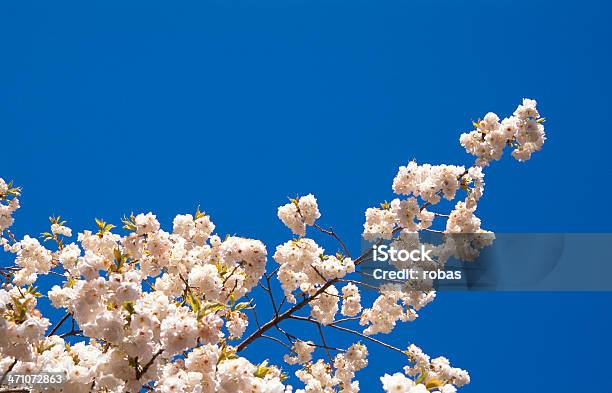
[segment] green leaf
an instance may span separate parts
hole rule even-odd
[[[270,367],[266,367],[268,366],[268,361],[266,358],[261,364],[257,365],[256,372],[255,370],[254,376],[258,378],[264,378],[269,371],[270,371]]]
[[[225,308],[226,306],[225,304],[217,302],[208,302],[202,306],[201,305],[200,312],[204,315],[205,315],[211,312],[216,312]]]
[[[122,220],[123,225],[123,229],[129,230],[131,231],[135,231],[138,229],[137,228],[135,224],[135,217],[133,213],[131,213],[129,218],[124,216],[124,218]]]
[[[444,382],[441,381],[437,379],[434,378],[426,382],[426,387],[429,391],[430,390],[434,388],[437,388],[444,385]]]
[[[241,302],[235,305],[237,306],[234,307],[234,311],[239,311],[245,309],[251,309],[251,301],[247,301],[249,302]]]
[[[197,314],[199,314],[201,309],[201,305],[200,300],[191,293],[190,292],[187,296],[187,302],[191,307],[193,311]]]

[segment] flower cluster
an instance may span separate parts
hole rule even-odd
[[[292,365],[297,364],[306,364],[312,360],[312,354],[315,349],[315,344],[311,341],[303,341],[299,340],[294,343],[292,349],[295,355],[291,356],[287,354],[284,357],[285,362]]]
[[[439,385],[450,384],[460,387],[470,382],[469,374],[463,369],[451,367],[449,360],[442,356],[432,359],[427,355],[416,345],[412,344],[407,351],[409,359],[415,364],[404,367],[404,372],[408,375],[414,377],[428,385],[435,383]]]
[[[464,178],[468,173],[463,166],[418,164],[412,160],[408,165],[400,167],[396,176],[393,181],[393,189],[396,194],[410,196],[404,200],[396,198],[389,203],[382,204],[380,208],[367,208],[366,213],[366,221],[364,225],[363,238],[372,241],[379,239],[391,239],[396,229],[402,229],[411,232],[427,229],[432,225],[434,218],[434,213],[430,212],[424,206],[419,206],[417,198],[420,198],[430,205],[438,203],[442,197],[448,200],[455,198],[456,193],[465,183]]]
[[[72,230],[57,219],[52,219],[51,231],[43,234],[44,238],[58,243],[56,252],[46,248],[37,240],[28,236],[6,247],[16,256],[10,291],[0,290],[0,325],[9,333],[0,338],[0,357],[18,360],[16,367],[30,367],[38,371],[58,368],[69,371],[68,391],[88,391],[92,383],[100,390],[123,391],[137,391],[149,381],[157,379],[157,387],[160,392],[173,385],[181,391],[220,392],[221,374],[195,374],[176,370],[176,363],[170,362],[176,354],[187,353],[200,345],[217,347],[227,340],[240,338],[248,326],[248,320],[242,310],[249,307],[249,302],[236,302],[255,286],[264,273],[266,261],[266,249],[260,241],[232,236],[223,241],[212,233],[214,226],[208,217],[198,211],[195,216],[181,214],[175,218],[173,233],[164,232],[153,213],[133,215],[123,221],[129,234],[123,237],[112,232],[114,226],[97,219],[98,230],[78,233],[78,243],[64,244],[64,237],[72,236]],[[66,279],[63,285],[54,285],[47,294],[54,307],[65,308],[82,335],[92,340],[68,351],[58,336],[43,337],[50,323],[35,310],[37,291],[18,287],[34,283],[38,274],[46,274],[55,267],[63,269]],[[279,376],[272,378],[273,372],[266,377],[251,375],[244,386],[252,386],[256,383],[272,386],[271,392],[284,392]],[[52,354],[62,361],[52,366],[45,360]],[[148,282],[149,277],[155,279],[154,285]],[[91,365],[80,357],[93,360]],[[145,284],[154,290],[144,290]]]
[[[367,325],[363,334],[372,335],[379,333],[389,333],[395,328],[397,321],[406,322],[415,320],[418,316],[417,311],[432,301],[435,297],[435,291],[421,291],[407,290],[399,284],[385,284],[380,289],[380,294],[374,302],[371,308],[364,309],[360,319],[360,325]]]
[[[248,393],[252,392],[271,393],[290,393],[292,388],[284,386],[281,380],[282,376],[280,369],[276,367],[264,365],[256,366],[243,357],[239,357],[224,361],[219,364],[217,368],[217,377],[215,393]],[[184,391],[186,393],[191,391]]]
[[[366,367],[368,363],[367,357],[368,353],[367,346],[357,343],[350,346],[345,353],[340,353],[335,357],[333,365],[335,370],[335,378],[340,381],[341,388],[340,393],[354,393],[359,392],[359,381],[353,381],[356,372]]]
[[[32,346],[38,344],[40,340],[44,338],[44,334],[50,324],[49,320],[41,316],[36,307],[39,294],[31,290],[26,291],[22,291],[17,287],[12,287],[10,290],[0,289],[0,314],[5,318],[0,318],[0,354],[0,358],[7,357],[21,358],[27,360],[33,360]]]
[[[3,237],[4,231],[10,227],[14,222],[13,213],[20,208],[19,198],[21,190],[17,187],[13,187],[12,183],[8,183],[2,178],[0,178],[0,246],[8,246],[8,240]]]
[[[342,288],[342,307],[341,312],[343,316],[351,317],[357,315],[362,309],[361,302],[361,298],[358,286],[352,283],[348,283],[347,285]]]
[[[320,216],[316,199],[311,193],[303,197],[298,197],[295,199],[291,199],[291,202],[278,208],[278,217],[295,235],[305,236],[306,225],[313,226],[315,222]]]
[[[460,387],[470,382],[469,374],[465,370],[451,367],[448,359],[441,357],[436,358],[432,360],[421,349],[414,345],[411,345],[407,352],[409,358],[414,365],[404,367],[404,374],[400,373],[396,373],[392,375],[386,374],[381,378],[384,390],[388,393],[393,393],[397,392],[406,393],[425,393],[429,392],[440,393],[452,393],[456,392],[456,387]]]
[[[475,207],[469,208],[465,202],[459,201],[453,210],[450,214],[446,224],[446,231],[449,233],[464,233],[471,234],[481,232],[480,224],[481,226],[481,220],[474,215]]]
[[[296,390],[296,393],[355,393],[359,392],[359,381],[353,381],[356,372],[366,367],[368,363],[367,358],[368,352],[367,347],[359,343],[355,343],[344,353],[339,353],[333,360],[333,368],[327,363],[320,359],[313,363],[306,363],[303,369],[296,371],[296,376],[305,384],[305,388]]]
[[[523,99],[523,103],[519,105],[512,116],[504,119],[500,123],[500,118],[494,113],[490,112],[485,115],[483,119],[475,123],[476,130],[461,135],[460,142],[467,152],[477,157],[477,164],[486,165],[491,161],[500,159],[506,146],[510,146],[514,148],[512,156],[519,161],[529,160],[533,152],[540,151],[546,139],[544,130],[543,121],[536,107],[537,101],[530,99]]]
[[[393,191],[399,195],[413,195],[420,198],[434,205],[440,201],[441,196],[448,200],[452,200],[460,186],[459,179],[465,171],[464,166],[444,165],[429,165],[431,164],[418,165],[413,161],[406,166],[401,166],[396,176],[393,181]]]
[[[331,285],[324,290],[316,299],[311,302],[311,316],[322,324],[325,325],[332,323],[339,308],[338,304],[339,298],[338,291],[335,286]]]
[[[351,258],[346,257],[325,255],[324,249],[317,245],[314,240],[306,238],[298,238],[278,246],[273,258],[280,265],[277,275],[289,302],[295,303],[294,291],[299,290],[306,294],[313,295],[327,280],[340,278],[355,271],[355,266]]]
[[[314,195],[298,197],[278,208],[278,217],[297,237],[277,246],[273,258],[279,267],[266,275],[267,251],[262,241],[236,236],[218,237],[212,219],[198,209],[194,214],[180,214],[173,218],[171,231],[165,231],[154,213],[133,214],[123,219],[123,235],[111,224],[96,218],[96,229],[79,232],[73,240],[73,230],[57,217],[50,217],[51,228],[42,234],[42,241],[27,235],[17,238],[8,229],[19,206],[20,189],[0,178],[0,246],[11,255],[12,266],[0,266],[0,377],[9,372],[66,372],[67,383],[48,392],[90,392],[125,393],[146,390],[159,393],[289,393],[293,390],[280,368],[265,361],[256,364],[238,354],[257,339],[272,339],[290,350],[283,360],[299,368],[295,374],[304,386],[295,393],[357,393],[360,387],[355,374],[368,365],[368,349],[359,342],[343,348],[329,346],[322,331],[334,329],[353,334],[405,354],[413,364],[404,368],[404,373],[382,376],[383,389],[390,393],[452,393],[471,380],[466,371],[452,367],[444,356],[432,360],[413,344],[405,351],[369,336],[392,332],[399,322],[411,322],[436,295],[432,288],[390,284],[381,286],[374,302],[365,304],[359,286],[371,287],[354,274],[368,254],[353,258],[338,235],[315,224],[321,215]],[[400,167],[393,181],[393,191],[400,197],[366,210],[363,237],[371,241],[386,239],[403,248],[419,246],[422,231],[446,234],[444,245],[426,245],[435,259],[414,265],[420,268],[441,267],[452,254],[472,260],[480,249],[492,241],[492,233],[483,230],[475,211],[484,191],[484,169],[491,161],[499,159],[505,146],[513,146],[513,156],[523,162],[545,142],[544,128],[534,100],[524,100],[511,117],[503,120],[491,112],[475,124],[476,130],[461,136],[461,144],[478,159],[471,167],[409,163]],[[313,239],[305,237],[308,225],[334,238],[344,251],[330,256]],[[271,299],[273,314],[263,325],[258,322],[253,294],[260,286]],[[315,324],[322,340],[296,336],[283,329],[289,320]],[[44,296],[66,315],[54,325],[38,311],[38,298]],[[40,275],[52,274],[62,280],[41,292],[34,286]],[[285,295],[282,301],[276,302],[271,279],[276,276]],[[442,199],[453,200],[460,197],[449,213],[438,212]],[[257,329],[250,323],[248,311],[253,311]],[[318,348],[325,352],[326,360],[318,357]]]
[[[235,339],[241,338],[246,329],[248,325],[248,317],[243,313],[239,311],[232,311],[227,314],[227,328],[230,334],[230,338]]]
[[[533,152],[541,150],[546,138],[542,118],[536,108],[536,100],[524,99],[512,116],[501,121],[495,113],[489,113],[475,124],[476,130],[461,135],[460,141],[467,151],[477,157],[476,163],[467,169],[463,166],[419,164],[413,161],[400,167],[393,181],[393,190],[396,194],[409,196],[406,200],[396,199],[377,208],[367,208],[363,234],[365,240],[391,239],[396,230],[403,230],[411,232],[426,230],[432,226],[435,214],[427,211],[426,207],[438,204],[442,198],[453,200],[459,190],[465,190],[467,194],[464,201],[457,203],[446,226],[446,233],[481,233],[480,220],[473,214],[484,191],[484,177],[483,168],[493,160],[499,160],[506,145],[514,148],[512,155],[520,161],[528,160]],[[418,199],[422,200],[424,204],[419,205]]]
[[[38,274],[47,274],[52,266],[52,253],[41,245],[39,241],[26,235],[24,239],[11,246],[9,251],[16,254],[15,264],[22,268],[15,273],[13,281],[16,285],[26,285],[33,284],[36,280]]]
[[[65,226],[58,223],[53,223],[51,226],[52,235],[70,237],[72,236],[72,230],[69,228]]]

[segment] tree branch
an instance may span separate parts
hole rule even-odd
[[[0,379],[0,385],[2,385],[6,377],[12,370],[15,366],[17,362],[17,361],[16,357],[15,359],[3,374],[1,378]]]
[[[49,337],[53,335],[59,328],[71,315],[70,311],[69,313],[68,311],[62,318],[52,329],[47,335],[47,337]]]
[[[145,366],[140,370],[136,369],[136,379],[139,380],[148,370],[154,362],[158,356],[159,356],[163,353],[164,349],[161,349],[156,352]]]
[[[347,256],[352,259],[350,253],[344,243],[338,235],[334,232],[332,228],[328,230],[321,227],[317,224],[312,225],[320,231],[335,238],[338,242],[342,248],[346,256]]]
[[[243,350],[251,343],[258,338],[269,329],[275,326],[282,321],[290,318],[292,314],[299,310],[312,301],[316,299],[316,297],[325,291],[329,287],[335,283],[338,279],[333,279],[322,285],[312,297],[306,297],[283,313],[276,316],[267,322],[243,341],[236,347],[236,352],[239,352]]]
[[[316,324],[321,337],[323,344],[325,347],[327,355],[330,361],[330,366],[333,364],[333,360],[330,352],[327,345],[320,322]]]
[[[361,337],[367,340],[374,342],[387,348],[403,354],[407,354],[402,350],[398,348],[379,340],[369,336],[357,331],[343,327],[331,324],[329,325],[325,325],[332,328],[343,331],[348,332]],[[292,320],[293,319],[310,322],[310,323],[321,324],[317,321],[307,317],[295,316],[291,316]]]

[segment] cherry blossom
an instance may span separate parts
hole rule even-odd
[[[352,255],[336,231],[318,226],[322,216],[315,195],[298,196],[278,208],[278,218],[290,230],[289,239],[276,246],[270,261],[265,243],[245,236],[219,236],[211,217],[199,210],[176,215],[166,230],[154,212],[131,214],[113,224],[100,219],[92,220],[92,228],[74,231],[59,217],[50,217],[51,226],[41,235],[16,236],[11,230],[20,205],[21,189],[0,178],[0,242],[9,262],[0,266],[0,384],[8,372],[64,372],[68,380],[60,387],[49,387],[48,392],[138,392],[144,389],[159,393],[195,392],[200,393],[290,393],[322,393],[360,391],[359,372],[376,359],[368,359],[368,345],[380,345],[401,355],[407,361],[402,373],[392,370],[380,378],[383,390],[389,393],[451,393],[470,382],[470,375],[441,356],[432,359],[413,343],[399,348],[383,341],[384,335],[426,313],[422,309],[436,298],[436,292],[429,287],[418,288],[389,283],[375,288],[362,282],[360,267],[370,252]],[[468,261],[492,241],[492,232],[485,230],[476,212],[484,191],[484,170],[493,162],[501,159],[507,147],[516,160],[525,161],[542,148],[547,136],[535,100],[524,99],[511,116],[503,119],[491,112],[473,124],[475,129],[460,136],[460,143],[475,160],[472,165],[422,164],[412,161],[399,167],[391,188],[395,195],[389,201],[366,209],[362,237],[369,242],[388,240],[399,247],[427,246],[435,259],[416,266],[442,267],[451,255],[459,254]],[[287,350],[283,359],[246,359],[242,350],[264,339]],[[43,296],[65,316],[54,322],[41,314],[40,305]],[[334,346],[329,331],[341,332],[360,341],[340,348]],[[442,245],[421,244],[420,233],[449,234]],[[291,331],[289,322],[307,324],[317,333],[306,337],[305,330]],[[54,279],[52,286],[36,288],[45,274]],[[364,289],[378,291],[373,301],[362,295]],[[268,299],[271,304],[267,314],[257,306]],[[451,211],[442,212],[443,200],[450,201]],[[467,240],[449,235],[470,234]],[[287,368],[297,370],[289,377]]]

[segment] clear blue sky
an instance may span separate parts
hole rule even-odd
[[[0,70],[0,176],[12,179],[24,187],[23,207],[17,216],[16,233],[39,233],[47,227],[49,214],[62,214],[75,229],[91,228],[94,216],[115,222],[125,213],[153,210],[166,225],[176,213],[192,212],[199,203],[212,216],[220,233],[232,233],[264,239],[270,252],[290,235],[276,219],[276,207],[297,193],[313,192],[319,198],[324,224],[334,226],[356,250],[365,208],[392,197],[390,185],[397,167],[414,157],[421,162],[468,164],[472,161],[458,144],[458,135],[470,128],[470,121],[491,110],[507,116],[524,96],[538,99],[550,137],[543,151],[523,166],[508,158],[488,170],[486,192],[478,212],[488,228],[497,231],[609,232],[612,214],[609,208],[612,80],[611,7],[606,1],[353,1],[279,0],[220,1],[165,3],[154,1],[41,2],[3,2],[0,6],[1,53]],[[599,388],[593,381],[608,373],[612,293],[445,293],[421,313],[423,317],[389,339],[401,346],[413,341],[433,355],[444,354],[471,372],[473,383],[464,392],[573,392]],[[386,370],[401,370],[402,360],[371,346],[371,367],[361,374],[363,392],[380,391],[378,377]],[[263,357],[260,350],[276,351],[268,342],[249,353],[255,361]]]

